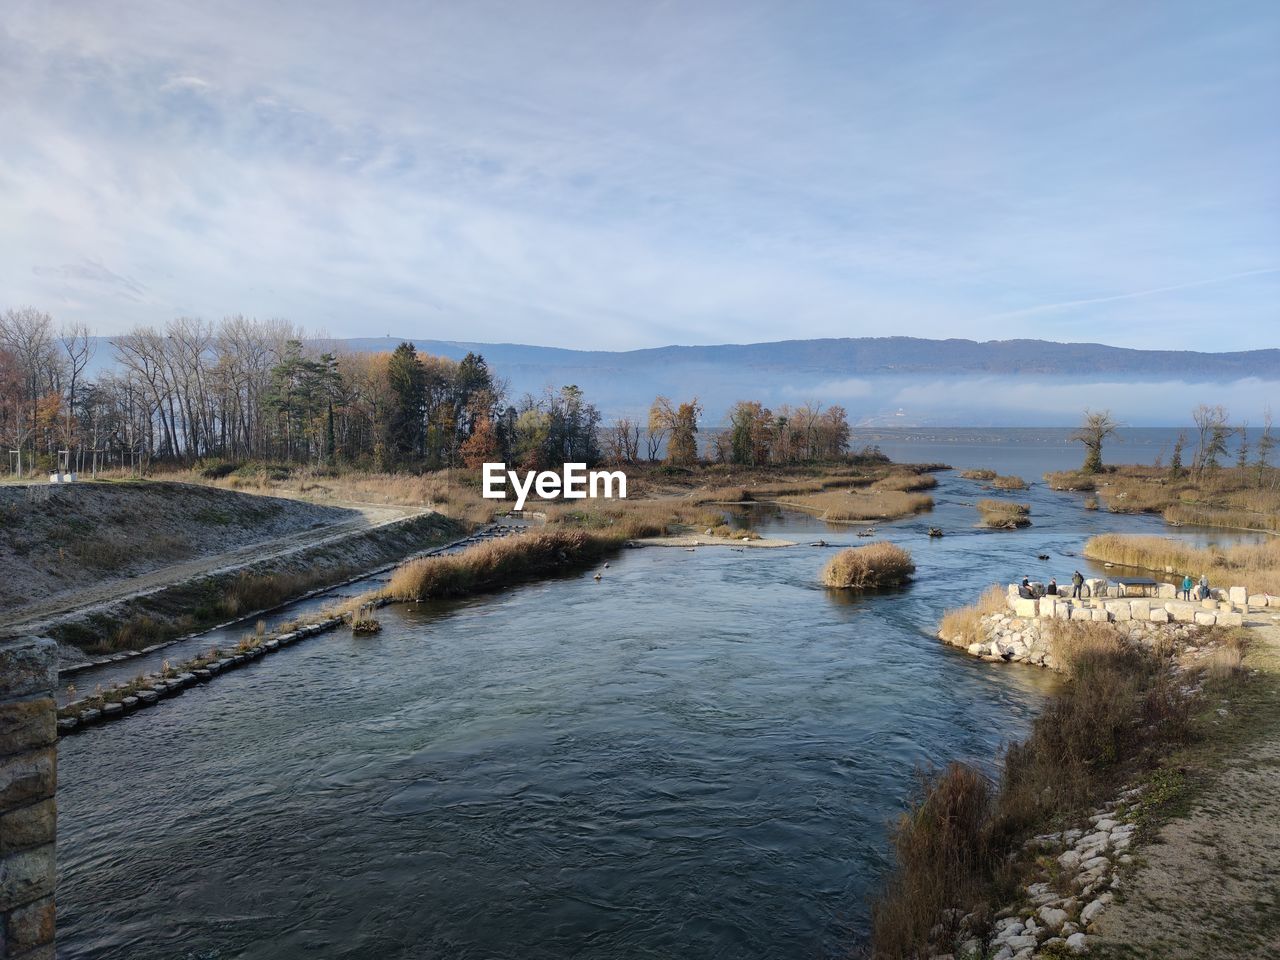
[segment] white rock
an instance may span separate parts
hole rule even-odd
[[[1058,857],[1059,864],[1066,870],[1072,870],[1076,868],[1080,862],[1080,855],[1075,849],[1069,849]]]
[[[1110,862],[1108,858],[1103,856],[1095,856],[1081,862],[1080,866],[1081,872],[1093,872],[1102,870],[1110,866]]]
[[[1063,910],[1047,906],[1041,906],[1037,912],[1040,917],[1049,928],[1056,930],[1061,928],[1068,918],[1068,914]]]
[[[1117,821],[1107,818],[1103,818],[1096,821],[1095,826],[1097,831],[1113,831],[1118,825]]]
[[[1083,908],[1080,914],[1080,919],[1086,926],[1091,923],[1099,915],[1100,915],[1113,898],[1110,894],[1103,894]]]
[[[1068,948],[1077,953],[1085,953],[1088,949],[1088,942],[1084,933],[1075,933],[1068,937],[1066,941]]]
[[[1231,603],[1238,605],[1248,605],[1248,595],[1246,587],[1240,586],[1231,586],[1228,592],[1228,597]]]

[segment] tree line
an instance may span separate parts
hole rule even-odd
[[[474,352],[457,361],[420,352],[408,341],[384,353],[344,353],[285,321],[232,316],[217,323],[183,316],[158,327],[144,325],[104,342],[113,362],[91,379],[88,373],[97,343],[85,325],[57,325],[47,312],[27,308],[0,313],[0,442],[10,454],[10,469],[26,473],[60,468],[59,451],[69,451],[68,469],[146,467],[152,462],[268,460],[380,470],[437,468],[502,460],[532,470],[568,463],[662,461],[683,467],[704,458],[747,466],[839,459],[848,450],[849,428],[843,407],[812,404],[772,411],[755,402],[742,401],[730,409],[727,428],[698,434],[703,409],[698,400],[655,399],[644,424],[626,416],[605,427],[599,410],[573,385],[510,400],[506,383]]]

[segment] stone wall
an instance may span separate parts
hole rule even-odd
[[[1244,587],[1215,588],[1206,600],[1183,601],[1177,588],[1171,584],[1159,584],[1157,597],[1129,598],[1119,596],[1118,588],[1101,579],[1086,580],[1082,598],[1070,598],[1071,585],[1059,586],[1060,594],[1032,599],[1020,597],[1018,587],[1012,584],[1007,587],[1008,608],[1016,617],[1028,619],[1062,619],[1111,622],[1138,621],[1159,623],[1178,622],[1207,626],[1240,627],[1244,622],[1244,616],[1252,610],[1271,607],[1280,609],[1280,597],[1265,595],[1249,595]]]
[[[0,960],[53,960],[55,923],[56,745],[56,707],[53,694],[57,681],[57,646],[51,639],[0,640]]]

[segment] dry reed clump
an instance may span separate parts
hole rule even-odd
[[[1269,540],[1260,544],[1243,544],[1225,548],[1217,547],[1200,548],[1168,538],[1149,536],[1105,534],[1090,539],[1085,543],[1084,554],[1091,559],[1177,576],[1190,573],[1194,578],[1203,573],[1213,583],[1219,585],[1243,584],[1252,593],[1280,594],[1280,540]]]
[[[979,500],[977,506],[984,526],[995,529],[1014,529],[1030,525],[1030,505],[990,499]]]
[[[1026,481],[1020,477],[1012,475],[997,475],[992,480],[992,486],[997,489],[1010,491],[1027,489],[1028,485]]]
[[[1044,473],[1044,479],[1053,490],[1060,491],[1091,492],[1095,490],[1097,485],[1096,475],[1084,473],[1077,471],[1062,471]]]
[[[955,765],[925,781],[924,789],[894,831],[895,869],[873,911],[873,957],[913,959],[949,949],[932,932],[947,908],[980,909],[986,901],[1001,899],[1016,867],[1015,855],[1029,834],[1093,806],[1140,770],[1152,766],[1163,749],[1188,737],[1188,708],[1166,654],[1123,643],[1114,629],[1103,624],[1063,623],[1057,642],[1069,649],[1068,682],[1048,701],[1025,742],[1009,748],[999,784],[992,790],[972,767]]]
[[[865,491],[851,490],[843,492],[830,492],[777,499],[779,504],[814,512],[822,519],[829,522],[854,522],[893,519],[929,510],[933,507],[933,498],[925,494],[878,490]]]
[[[844,550],[834,556],[824,567],[821,574],[822,581],[827,587],[844,588],[871,589],[901,585],[910,579],[916,568],[910,552],[895,544],[883,541]]]
[[[966,646],[985,640],[981,628],[982,617],[1006,611],[1007,607],[1005,589],[994,584],[986,589],[975,604],[948,611],[941,620],[938,635],[953,644]]]
[[[961,478],[982,481],[990,481],[995,479],[998,475],[995,470],[987,469],[971,469],[962,471],[958,474]]]
[[[936,476],[926,473],[905,473],[891,475],[875,483],[874,488],[880,490],[904,492],[911,492],[936,488],[938,483]]]
[[[395,570],[383,594],[393,600],[412,601],[461,596],[496,589],[527,579],[592,563],[619,547],[625,538],[614,533],[591,533],[584,530],[540,530],[474,546],[455,554],[423,558],[406,563]]]

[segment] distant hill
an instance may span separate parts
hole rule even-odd
[[[628,351],[590,351],[519,344],[411,339],[420,351],[459,359],[469,352],[481,353],[508,383],[512,398],[571,383],[579,385],[608,417],[644,415],[654,395],[701,398],[708,422],[718,423],[734,401],[753,398],[771,406],[812,401],[844,404],[854,422],[865,424],[1050,425],[1074,423],[1084,406],[1109,407],[1134,425],[1183,424],[1196,402],[1227,403],[1255,421],[1280,380],[1280,348],[1225,353],[1129,349],[1089,343],[1072,344],[1025,339],[981,342],[961,339],[935,340],[907,337],[792,340],[769,343],[663,347]],[[332,341],[339,349],[360,352],[390,351],[402,338],[380,337]]]

